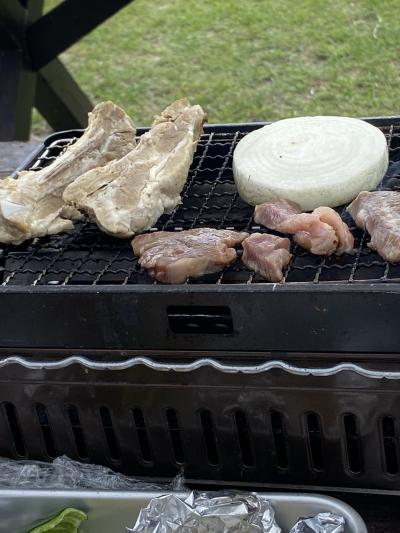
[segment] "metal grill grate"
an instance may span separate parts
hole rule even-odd
[[[28,242],[18,246],[6,246],[0,252],[2,285],[100,285],[155,284],[140,267],[132,252],[129,241],[112,238],[99,231],[96,226],[87,222],[77,223],[73,231]],[[172,214],[161,217],[153,231],[160,230],[178,231],[195,227],[211,227],[262,232],[266,230],[252,221],[253,208],[241,201],[235,188],[232,172],[232,154],[237,143],[250,130],[248,126],[235,130],[231,127],[217,127],[203,135],[197,149],[183,194],[183,203],[176,208]],[[354,234],[356,250],[354,255],[334,256],[328,258],[311,255],[293,244],[292,249],[293,257],[285,275],[286,283],[300,282],[323,283],[342,283],[400,282],[400,264],[388,264],[367,247],[369,237],[355,226],[343,207],[340,212]],[[239,259],[221,273],[205,276],[187,283],[214,284],[258,283],[266,281],[247,269]],[[400,124],[381,127],[387,139],[390,157],[389,170],[381,186],[390,186],[400,175]],[[70,144],[77,140],[71,133],[71,137],[55,141],[47,147],[31,167],[36,170],[48,165]]]

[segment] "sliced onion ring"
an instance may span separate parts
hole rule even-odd
[[[238,143],[233,156],[233,169],[235,181],[241,198],[249,204],[256,205],[273,199],[282,198],[297,202],[304,211],[309,211],[321,206],[335,207],[347,203],[356,197],[360,191],[374,189],[384,176],[388,165],[388,151],[385,136],[379,129],[364,121],[354,118],[330,116],[317,116],[285,119],[251,132]]]

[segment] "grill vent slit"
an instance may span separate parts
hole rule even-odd
[[[203,409],[200,412],[200,417],[202,428],[206,449],[208,459],[209,463],[213,466],[217,466],[219,464],[219,460],[215,432],[215,426],[212,413],[209,410]]]
[[[176,334],[233,334],[233,324],[231,312],[229,307],[215,306],[170,306],[167,308],[168,320],[171,331]]]
[[[385,461],[385,468],[387,473],[391,475],[395,475],[399,473],[398,444],[398,439],[395,420],[390,416],[384,416],[381,420],[381,433],[383,442],[383,446]]]
[[[250,442],[249,429],[245,414],[241,411],[236,411],[235,416],[236,427],[240,449],[241,452],[242,462],[245,467],[253,467],[253,459],[251,447]]]
[[[177,414],[175,410],[169,407],[166,412],[167,423],[170,434],[175,459],[178,464],[184,464],[184,453],[183,448],[180,431],[180,428]]]
[[[109,454],[111,460],[117,461],[120,460],[120,455],[116,438],[109,409],[106,407],[100,407],[100,414]]]
[[[350,471],[354,474],[360,474],[362,471],[362,458],[360,438],[359,427],[358,420],[354,414],[348,413],[350,414],[345,414],[343,419],[344,425],[346,446],[347,464]]]
[[[74,437],[78,455],[80,459],[84,460],[88,459],[88,455],[83,433],[82,427],[80,421],[78,410],[75,406],[71,405],[68,408],[68,414],[70,421],[71,426]]]
[[[22,457],[26,457],[26,451],[23,438],[18,419],[16,407],[12,403],[8,402],[4,404],[5,413],[7,418],[8,424],[13,440],[15,450],[18,456]]]
[[[133,417],[138,439],[143,461],[148,463],[152,462],[152,456],[148,434],[143,412],[140,408],[134,408],[132,411],[132,415]]]
[[[312,468],[317,471],[323,471],[325,466],[323,455],[323,435],[322,431],[321,422],[319,415],[315,413],[308,413],[306,416],[307,429],[308,435],[308,441]]]
[[[54,459],[57,455],[54,441],[50,425],[46,406],[39,402],[36,406],[36,411],[42,434],[48,456]]]
[[[283,417],[280,413],[276,411],[272,411],[270,414],[271,425],[273,437],[274,444],[275,454],[277,465],[280,469],[287,469],[289,465],[288,466],[287,443],[287,439],[285,430]]]

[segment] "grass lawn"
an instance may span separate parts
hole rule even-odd
[[[208,113],[210,122],[232,122],[264,120],[307,114],[337,114],[361,116],[400,113],[400,37],[400,13],[399,0],[219,0],[136,0],[65,53],[62,58],[83,88],[95,102],[110,98],[125,108],[140,126],[150,124],[153,115],[174,99],[184,96],[203,105]],[[36,114],[34,120],[35,132],[41,131],[44,125]]]

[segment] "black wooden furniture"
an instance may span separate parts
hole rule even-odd
[[[65,0],[46,14],[43,14],[43,0],[0,0],[0,141],[13,140],[24,140],[29,138],[32,108],[34,105],[55,130],[81,127],[86,125],[88,111],[92,108],[92,104],[57,56],[132,0]]]

